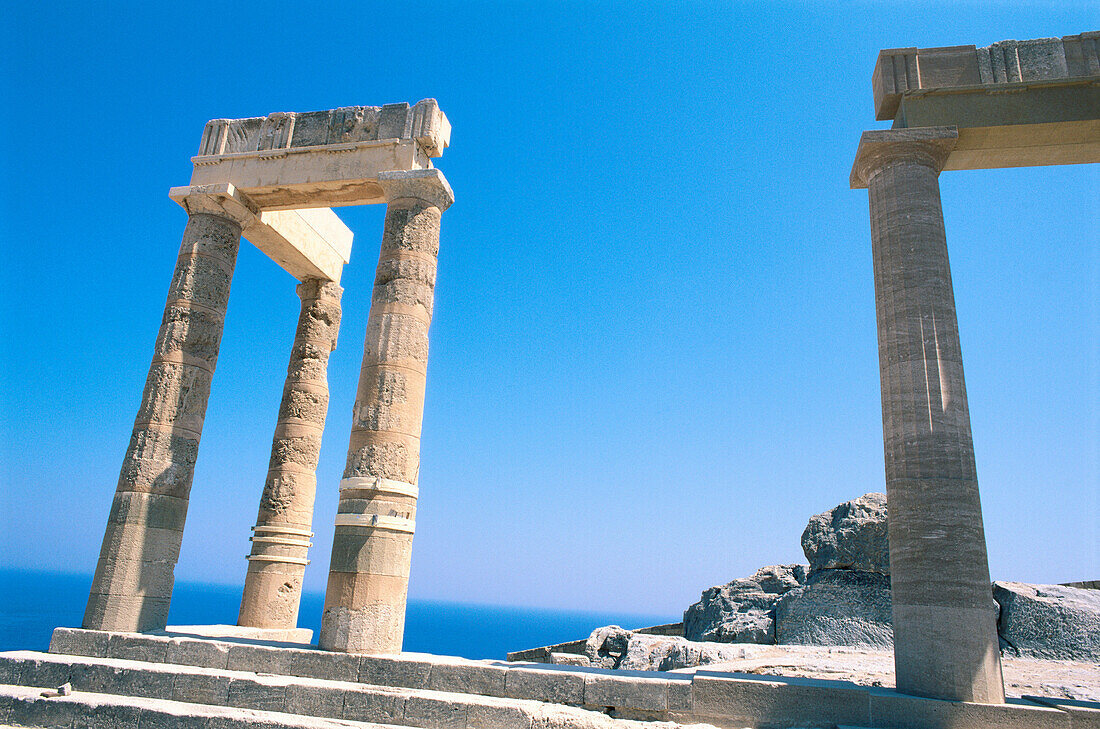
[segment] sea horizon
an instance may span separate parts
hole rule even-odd
[[[629,629],[679,621],[679,616],[628,612],[593,611],[459,602],[435,599],[409,598],[403,650],[476,659],[505,659],[508,652],[586,638],[596,627],[615,624]],[[80,627],[92,579],[92,574],[4,567],[0,569],[0,650],[46,650],[54,627]],[[168,625],[235,624],[243,586],[181,580],[175,583]],[[324,599],[323,591],[303,592],[298,627],[312,629],[316,641]]]

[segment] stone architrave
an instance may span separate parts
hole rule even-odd
[[[226,308],[243,226],[254,217],[253,212],[233,198],[197,194],[182,201],[189,214],[145,388],[121,471],[83,621],[84,628],[128,632],[156,630],[165,628],[192,480],[212,377],[216,366]]]
[[[851,177],[852,187],[869,189],[881,383],[897,689],[903,693],[960,701],[1003,704],[1004,694],[996,627],[997,611],[992,598],[959,336],[938,183],[938,176],[959,135],[954,126],[864,132]]]
[[[301,308],[272,447],[269,469],[254,531],[239,616],[238,625],[259,628],[296,628],[303,580],[310,543],[316,483],[316,470],[329,400],[327,368],[330,353],[335,349],[341,317],[341,288],[336,282],[308,278],[297,287]]]
[[[455,199],[446,180],[437,169],[379,174],[387,202],[383,238],[372,298],[346,467],[341,489],[319,645],[324,649],[353,653],[397,653],[401,651],[418,490],[419,452],[427,369],[428,333],[432,312],[441,215]]]

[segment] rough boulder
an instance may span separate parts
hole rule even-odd
[[[691,642],[681,637],[651,635],[625,630],[617,626],[608,626],[595,629],[586,642],[585,655],[590,666],[628,670],[670,671],[675,669],[723,662],[746,657],[744,649],[720,644]]]
[[[775,607],[781,597],[789,591],[802,585],[806,579],[806,568],[801,565],[777,565],[760,568],[752,577],[737,579],[725,585],[710,588],[702,594],[700,601],[690,606],[684,613],[684,637],[692,641],[709,641],[723,643],[755,643],[772,644],[776,643],[775,618]]]
[[[1100,663],[1100,590],[1054,585],[1037,585],[999,581],[993,583],[993,595],[1000,608],[998,630],[1004,651],[1027,657],[1084,661]]]
[[[891,648],[893,643],[890,582],[888,576],[868,571],[840,570],[825,570],[812,573],[804,586],[790,590],[779,601],[776,608],[776,642],[780,644],[842,646],[853,646],[873,648]]]
[[[832,509],[812,517],[802,535],[801,544],[812,570],[835,569],[857,570],[889,575],[889,549],[887,527],[887,506],[886,495],[881,493],[869,493],[854,500],[843,503]]]

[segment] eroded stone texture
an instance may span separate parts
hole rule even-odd
[[[700,601],[690,606],[684,613],[684,637],[692,641],[751,643],[772,644],[776,642],[775,619],[775,607],[782,596],[791,590],[799,587],[806,581],[806,568],[801,565],[775,565],[761,568],[752,577],[733,580],[725,585],[710,588],[702,594]]]
[[[889,574],[889,545],[887,529],[887,499],[885,494],[869,493],[854,500],[846,502],[811,518],[801,537],[802,547],[812,570],[831,569],[857,570]]]
[[[776,642],[780,644],[850,646],[888,648],[892,645],[890,578],[875,572],[840,569],[828,569],[814,572],[803,586],[790,590],[778,601],[775,614]]]
[[[341,287],[335,283],[311,278],[297,287],[301,308],[273,441],[268,473],[255,526],[238,623],[242,626],[262,628],[296,628],[305,567],[308,561],[316,483],[316,470],[328,404],[327,364],[330,353],[335,349],[341,317]]]
[[[999,631],[1006,654],[1049,659],[1085,661],[1100,665],[1100,590],[1078,588],[1060,585],[1035,585],[998,581],[993,584],[993,595],[1000,608]]]
[[[326,649],[358,653],[397,653],[401,650],[418,487],[419,447],[426,379],[428,347],[441,214],[453,199],[441,175],[433,169],[392,175],[387,192],[388,204],[381,250],[366,333],[363,359],[337,519],[319,644]],[[387,124],[384,112],[380,124]]]
[[[989,574],[953,292],[937,177],[959,134],[951,128],[865,132],[853,173],[853,184],[869,190],[880,364],[897,684],[899,691],[929,697],[985,703],[1002,703],[1004,698],[996,629],[996,610],[989,591]]]
[[[83,623],[86,628],[117,631],[145,631],[165,628],[186,510],[211,381],[215,369],[224,318],[243,222],[238,213],[211,207],[189,216],[144,392],[119,479]]]

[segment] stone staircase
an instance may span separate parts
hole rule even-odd
[[[680,725],[705,723],[729,729],[744,727],[889,727],[893,729],[932,727],[1056,727],[1063,729],[1100,726],[1100,706],[1035,700],[995,706],[929,700],[838,682],[698,672],[694,674],[612,671],[540,664],[475,661],[422,654],[361,656],[321,651],[308,646],[172,634],[161,636],[113,633],[58,628],[47,653],[20,651],[0,653],[0,726],[133,729],[239,729],[261,727],[487,729],[659,729],[677,729]],[[59,696],[56,687],[71,683],[72,695]]]

